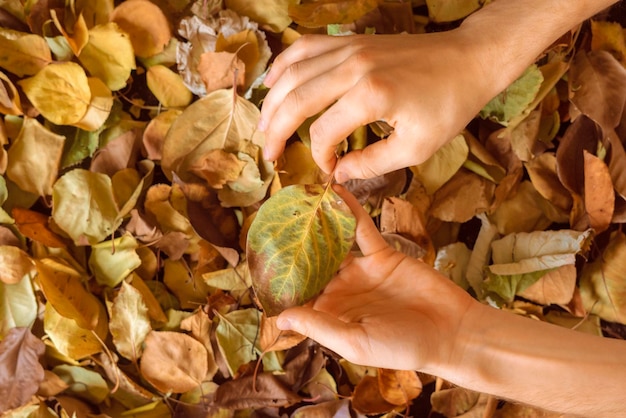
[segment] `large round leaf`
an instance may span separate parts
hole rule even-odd
[[[264,203],[257,213],[248,233],[247,248],[247,257],[254,289],[259,300],[268,316],[276,315],[286,308],[303,304],[317,295],[332,278],[353,244],[356,222],[352,213],[341,197],[330,188],[326,188],[320,185],[294,185],[282,189]]]

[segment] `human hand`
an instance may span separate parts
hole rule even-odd
[[[451,281],[427,265],[392,249],[380,234],[369,216],[352,195],[339,186],[338,191],[357,217],[356,239],[363,256],[349,255],[342,265],[338,273],[314,302],[306,306],[287,309],[278,316],[277,326],[284,330],[290,329],[313,339],[354,363],[391,369],[434,370],[447,362],[455,348],[455,339],[465,314],[470,307],[479,304],[473,298]]]
[[[395,129],[390,136],[363,149],[350,152],[337,163],[335,178],[340,182],[354,178],[371,178],[398,169],[421,163],[430,157],[438,148],[458,134],[490,99],[507,86],[510,80],[503,76],[498,80],[489,79],[483,69],[492,65],[480,43],[460,28],[448,32],[414,35],[361,35],[336,37],[315,35],[302,37],[276,58],[264,82],[270,89],[264,100],[259,128],[266,133],[265,158],[274,161],[281,154],[290,135],[308,118],[326,109],[310,128],[312,154],[316,162],[324,172],[331,173],[336,163],[335,147],[357,128],[371,122],[382,120]]]

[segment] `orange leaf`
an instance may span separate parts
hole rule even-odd
[[[16,226],[20,233],[25,236],[48,247],[57,248],[65,248],[67,245],[64,239],[49,228],[48,223],[49,217],[41,213],[34,211],[17,207],[12,209],[12,216],[15,220]]]

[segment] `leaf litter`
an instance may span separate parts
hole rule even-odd
[[[10,417],[115,417],[390,416],[436,413],[446,416],[546,416],[550,414],[456,387],[435,377],[414,372],[377,369],[353,364],[300,335],[277,330],[274,316],[286,307],[305,303],[321,291],[352,247],[355,222],[312,160],[306,121],[294,135],[276,166],[262,160],[263,136],[256,128],[263,95],[262,77],[274,57],[303,33],[416,33],[445,29],[482,6],[477,0],[409,2],[324,0],[320,1],[163,0],[39,2],[0,1],[0,311],[0,413]],[[585,23],[550,47],[524,75],[491,101],[465,130],[425,163],[376,178],[345,184],[378,223],[386,240],[398,250],[425,260],[481,301],[515,313],[600,335],[617,336],[626,324],[626,238],[620,227],[626,218],[626,154],[626,42],[623,16],[610,12]],[[388,133],[377,123],[356,130],[342,150],[358,149]]]

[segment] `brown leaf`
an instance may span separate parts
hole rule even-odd
[[[626,198],[626,153],[622,142],[615,132],[609,132],[608,137],[610,148],[609,170],[613,184],[617,193],[624,198]]]
[[[495,184],[475,174],[461,168],[444,186],[435,193],[434,200],[430,210],[431,215],[441,220],[449,222],[466,222],[472,218],[477,214],[485,211],[489,208],[492,201],[495,188]]]
[[[425,263],[432,265],[435,259],[435,249],[426,228],[426,218],[417,208],[407,201],[399,198],[391,197],[384,200],[381,213],[380,230],[382,233],[399,234],[408,238],[417,244],[423,249],[425,253],[422,257]]]
[[[609,170],[605,163],[597,157],[587,151],[584,151],[584,159],[585,191],[584,195],[586,212],[588,216],[590,226],[598,234],[606,230],[611,223],[615,201],[615,196]]]
[[[200,159],[196,160],[190,168],[190,172],[205,180],[213,189],[222,189],[228,183],[237,179],[246,163],[238,159],[236,155],[226,152],[222,149],[213,149],[203,155]]]
[[[268,373],[263,373],[256,376],[247,376],[239,379],[227,381],[218,388],[215,395],[215,405],[223,408],[236,410],[248,408],[282,407],[293,405],[301,400],[300,396],[288,389],[280,382],[276,376]]]
[[[377,377],[369,376],[365,376],[355,388],[352,397],[352,405],[354,410],[360,413],[368,415],[375,414],[381,414],[386,413],[394,409],[396,405],[389,403],[381,394]]]
[[[556,153],[557,167],[557,173],[560,181],[570,192],[583,196],[584,174],[583,151],[595,153],[597,149],[597,145],[602,136],[597,125],[590,119],[584,116],[580,116],[569,126],[562,137]]]
[[[326,361],[320,346],[311,340],[305,340],[305,341],[288,351],[284,361],[283,366],[285,373],[279,376],[279,379],[294,391],[298,391],[303,387],[321,371]]]
[[[395,405],[403,406],[407,405],[421,393],[422,389],[422,384],[416,372],[407,370],[401,370],[379,369],[377,375],[380,392],[383,398],[388,402]]]
[[[91,162],[90,171],[94,172],[103,173],[112,176],[117,172],[123,169],[135,166],[140,157],[141,135],[137,130],[129,130],[118,137],[112,140],[98,150],[95,154]]]
[[[68,244],[63,238],[51,230],[49,226],[49,217],[41,213],[18,207],[12,208],[11,215],[15,220],[17,228],[21,234],[48,247],[57,248],[65,248]]]
[[[149,57],[162,52],[164,48],[169,42],[171,38],[170,25],[163,11],[156,5],[148,0],[134,0],[120,3],[114,10],[110,17],[111,21],[115,22],[122,29],[129,34],[136,55],[140,57]]]
[[[232,87],[235,82],[237,86],[242,87],[245,83],[246,68],[243,61],[237,57],[237,54],[229,52],[217,52],[209,51],[203,53],[200,57],[200,62],[198,65],[198,71],[205,86],[207,93],[220,89]]]
[[[572,264],[560,267],[547,273],[536,282],[522,291],[517,293],[519,296],[542,305],[558,304],[559,305],[567,305],[572,299],[576,283],[576,267]]]
[[[378,0],[318,0],[320,1],[310,2],[289,6],[289,16],[298,24],[309,28],[322,27],[331,24],[337,24],[352,23],[367,13],[375,9],[378,5]]]
[[[359,201],[362,205],[367,203],[373,208],[380,208],[385,198],[399,195],[405,188],[407,181],[407,171],[403,169],[394,171],[387,174],[369,179],[352,179],[343,184]]]
[[[160,391],[164,393],[172,392],[177,393],[186,392],[198,386],[203,380],[207,374],[208,369],[206,349],[202,344],[193,338],[183,333],[166,331],[150,331],[144,342],[145,346],[140,365],[141,374],[151,384]]]
[[[32,334],[28,328],[21,327],[11,329],[0,343],[0,413],[24,405],[37,391],[40,383],[44,378],[44,370],[38,359],[44,354],[45,346],[43,342]]]
[[[526,169],[530,177],[532,184],[541,195],[555,206],[565,212],[569,211],[572,205],[572,196],[559,180],[556,169],[557,165],[555,154],[546,152],[529,161],[525,165]]]
[[[620,122],[626,101],[626,69],[608,52],[599,50],[586,53],[581,51],[575,56],[569,71],[569,82],[572,95],[571,100],[581,112],[596,122],[605,130],[614,129]]]

